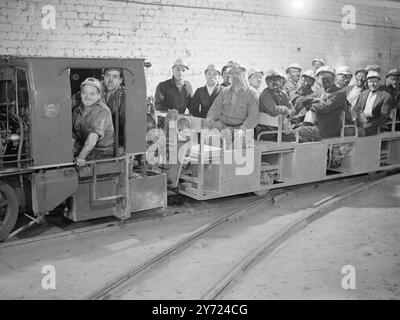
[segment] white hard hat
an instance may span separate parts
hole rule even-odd
[[[249,78],[253,75],[257,73],[261,73],[262,76],[264,76],[264,72],[260,69],[256,68],[250,68],[248,72],[248,78]]]
[[[282,79],[286,79],[286,78],[283,73],[276,69],[271,69],[266,72],[265,80],[269,79],[267,78],[276,77],[281,77]]]
[[[176,66],[180,65],[185,67],[185,68],[189,69],[189,67],[188,63],[184,60],[180,58],[179,58],[175,60],[172,67],[173,69]]]
[[[211,65],[208,65],[205,71],[205,73],[208,71],[215,71],[219,73],[220,75],[220,72],[218,68],[213,64],[209,64]]]
[[[302,69],[300,65],[301,64],[295,63],[293,63],[289,65],[286,70],[286,73],[288,73],[288,70],[294,68],[292,69],[297,69],[301,71]]]
[[[335,77],[336,75],[336,73],[335,69],[330,66],[321,66],[317,71],[316,75],[318,76],[321,74],[319,73],[327,72],[333,74]]]
[[[246,73],[246,69],[239,64],[240,63],[233,62],[230,66],[230,73],[233,70],[238,68],[239,69],[244,73],[245,71]]]
[[[318,57],[317,57],[313,59],[312,64],[314,64],[314,62],[319,62],[323,65],[325,65],[325,63],[323,59]]]
[[[375,78],[381,79],[381,77],[377,71],[373,70],[372,70],[368,72],[366,79]]]
[[[339,74],[346,75],[352,75],[352,73],[349,66],[344,65],[339,67],[338,66],[336,74],[339,75]]]
[[[307,76],[315,80],[316,80],[316,75],[314,71],[310,69],[307,70],[302,73],[302,76]]]

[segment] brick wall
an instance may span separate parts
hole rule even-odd
[[[221,65],[230,60],[238,61],[247,67],[258,66],[265,70],[272,67],[284,69],[290,63],[295,61],[308,68],[314,56],[319,56],[335,67],[341,64],[354,65],[377,63],[386,71],[393,66],[400,67],[400,9],[388,9],[362,5],[360,1],[355,2],[357,24],[355,30],[342,29],[342,7],[353,1],[325,0],[308,0],[302,11],[295,11],[288,1],[280,0],[161,0],[123,1],[87,0],[34,0],[8,1],[0,0],[0,54],[81,57],[146,57],[154,64],[147,72],[148,94],[153,94],[158,82],[171,76],[171,64],[176,57],[185,57],[191,65],[189,79],[195,88],[204,83],[203,71],[209,63]],[[47,30],[42,28],[42,8],[46,5],[53,5],[56,10],[56,28]]]

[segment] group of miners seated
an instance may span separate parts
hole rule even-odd
[[[212,129],[237,131],[254,130],[255,137],[262,140],[277,141],[277,126],[282,129],[281,141],[296,141],[296,135],[299,142],[311,142],[340,136],[343,124],[346,124],[344,135],[354,137],[356,129],[358,137],[376,134],[381,131],[389,130],[386,123],[397,113],[397,119],[400,115],[400,71],[392,68],[387,74],[383,85],[380,66],[372,65],[356,69],[353,74],[348,66],[342,66],[335,69],[325,64],[321,58],[315,58],[312,62],[312,69],[303,71],[300,65],[296,63],[289,65],[285,74],[275,69],[265,72],[254,67],[248,71],[237,63],[231,61],[220,70],[211,64],[204,71],[206,81],[205,86],[198,88],[194,93],[190,82],[185,80],[190,66],[182,59],[177,59],[172,66],[173,77],[158,84],[154,97],[155,109],[163,113],[175,108],[179,113],[204,118],[205,127]],[[119,145],[123,142],[123,133],[124,120],[122,116],[125,105],[122,70],[110,68],[104,70],[102,82],[94,78],[88,78],[81,83],[80,99],[74,99],[73,122],[74,152],[78,165],[84,165],[86,160],[115,154],[114,128],[117,122]],[[266,83],[266,88],[259,92],[264,78]],[[281,119],[278,125],[277,118]]]
[[[256,139],[277,141],[276,134],[259,134],[270,132],[277,132],[277,126],[283,128],[282,141],[294,141],[297,133],[300,142],[310,142],[339,136],[345,122],[345,136],[354,136],[356,129],[358,136],[373,135],[382,130],[387,130],[386,124],[400,106],[400,72],[396,69],[389,70],[385,84],[381,84],[381,70],[379,66],[372,65],[355,70],[354,77],[348,66],[341,66],[337,70],[325,64],[321,58],[315,58],[312,62],[312,69],[303,71],[299,64],[295,63],[288,66],[285,74],[275,69],[265,72],[254,67],[246,73],[246,69],[237,63],[230,62],[219,71],[214,65],[209,65],[205,71],[206,84],[193,92],[191,85],[185,78],[190,66],[181,59],[177,59],[172,66],[173,77],[158,84],[155,95],[155,110],[165,111],[176,108],[180,114],[187,112],[195,116],[205,118],[205,123],[208,128],[239,130],[254,129]],[[261,93],[260,90],[264,78],[266,83],[266,87]],[[221,75],[223,82],[219,84]],[[281,120],[279,125],[277,118]]]

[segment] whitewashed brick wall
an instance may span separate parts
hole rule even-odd
[[[355,3],[357,24],[355,30],[342,29],[342,7],[353,1],[328,0],[324,1],[310,0],[303,10],[296,12],[286,0],[148,0],[136,1],[74,0],[34,0],[8,1],[0,0],[0,55],[20,55],[74,57],[145,57],[154,64],[147,72],[148,94],[153,95],[157,83],[171,76],[171,64],[176,57],[185,57],[191,65],[189,79],[195,88],[204,83],[203,71],[208,64],[213,63],[221,66],[230,60],[238,61],[247,67],[257,66],[265,70],[273,67],[284,70],[289,63],[298,62],[305,68],[309,68],[313,57],[318,55],[335,67],[341,64],[354,66],[377,63],[386,71],[391,67],[400,67],[400,10],[380,8]],[[46,30],[42,29],[42,8],[46,5],[53,5],[56,9],[56,30]]]

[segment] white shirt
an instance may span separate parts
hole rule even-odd
[[[216,87],[216,85],[212,87],[211,87],[207,85],[206,85],[208,93],[209,93],[209,96],[211,96],[213,92]]]
[[[366,104],[364,111],[364,115],[368,117],[372,117],[372,111],[375,100],[377,96],[377,93],[375,92],[370,91],[370,92],[367,99]]]

